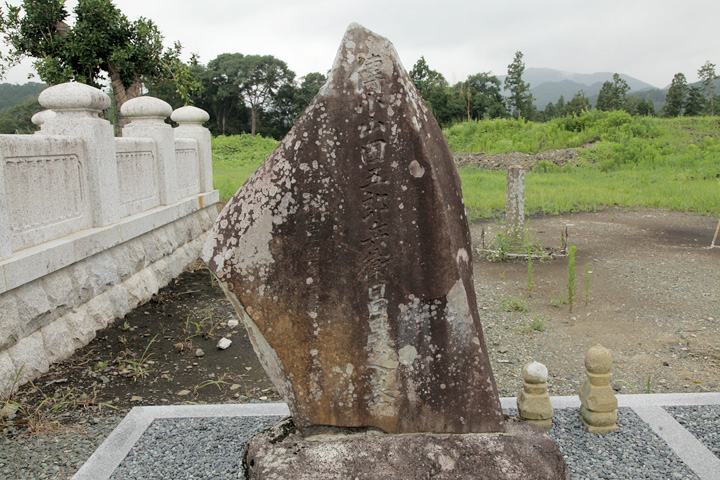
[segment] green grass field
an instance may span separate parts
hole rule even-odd
[[[214,188],[219,190],[221,202],[229,200],[239,188],[274,150],[279,142],[271,138],[265,138],[258,135],[243,134],[232,136],[219,136],[212,139],[213,167]]]
[[[591,145],[579,152],[579,164],[560,167],[547,163],[540,164],[526,176],[526,210],[527,214],[591,211],[609,206],[657,208],[720,215],[720,119],[713,117],[664,119],[631,116],[624,112],[588,112],[576,117],[567,117],[544,123],[536,123],[519,120],[487,120],[458,124],[444,131],[452,151],[503,153],[514,151],[533,154],[546,150]],[[266,138],[241,135],[213,139],[213,169],[216,188],[220,190],[221,199],[227,200],[274,149],[279,142]],[[501,216],[505,206],[505,172],[462,168],[460,172],[466,206],[472,218]]]

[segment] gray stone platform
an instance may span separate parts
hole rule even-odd
[[[720,437],[710,441],[697,438],[673,417],[666,407],[720,406],[720,393],[698,393],[689,394],[618,395],[619,408],[632,410],[632,421],[644,423],[656,436],[650,435],[645,438],[637,438],[638,442],[663,442],[695,476],[682,478],[697,478],[701,480],[720,480],[720,460],[713,451],[720,452]],[[132,410],[76,474],[72,480],[100,480],[109,479],[135,445],[141,445],[140,439],[153,422],[160,419],[172,419],[179,423],[197,418],[240,417],[262,417],[275,416],[279,418],[289,414],[287,406],[281,403],[266,404],[238,404],[183,406],[159,406],[137,407]],[[580,404],[578,397],[551,397],[551,401],[556,412],[579,410]],[[515,407],[515,398],[501,398],[504,411],[512,411]],[[136,449],[134,455],[142,455],[143,451]],[[592,455],[602,455],[602,452],[593,452]]]

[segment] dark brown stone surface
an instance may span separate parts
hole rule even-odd
[[[460,182],[447,143],[388,40],[354,24],[347,29],[327,83],[280,145],[224,208],[205,247],[203,257],[242,316],[261,362],[288,404],[296,424],[302,429],[311,425],[372,426],[390,433],[425,432],[467,433],[504,431],[504,421],[486,350],[473,288],[470,236],[462,202]]]
[[[418,434],[388,435],[372,431],[364,433],[344,433],[337,431],[304,437],[294,432],[292,424],[287,421],[253,438],[246,447],[244,462],[247,478],[268,480],[281,479],[335,479],[378,480],[387,479],[486,480],[570,480],[568,468],[557,446],[541,427],[527,423],[510,420],[507,424],[507,432],[490,434]]]

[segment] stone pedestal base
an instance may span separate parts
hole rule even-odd
[[[244,461],[247,479],[341,479],[374,480],[403,478],[412,479],[432,479],[557,480],[570,479],[569,471],[557,446],[541,427],[508,419],[506,433],[480,434],[432,434],[428,433],[389,435],[377,431],[353,432],[349,429],[327,428],[305,438],[296,432],[291,420],[287,419],[271,429],[256,436],[246,446]]]

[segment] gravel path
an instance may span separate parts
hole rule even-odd
[[[578,412],[574,410],[557,410],[554,417],[554,424],[550,434],[562,451],[574,480],[617,479],[646,479],[650,480],[667,479],[685,479],[689,480],[698,478],[656,434],[629,408],[618,408],[618,430],[605,435],[597,435],[589,434],[578,420]]]
[[[122,420],[124,414],[101,417],[89,417],[73,412],[61,420],[69,422],[70,426],[57,426],[49,425],[43,428],[46,433],[13,435],[16,432],[10,431],[8,435],[0,436],[0,480],[70,479],[77,471]]]
[[[665,410],[669,413],[685,428],[689,431],[720,459],[720,405],[705,405],[703,406],[689,406],[665,407]]]
[[[111,480],[128,480],[158,478],[167,479],[199,479],[228,480],[245,478],[239,463],[242,457],[244,446],[251,437],[278,422],[278,417],[241,417],[237,418],[218,418],[158,419],[152,423],[111,477]]]

